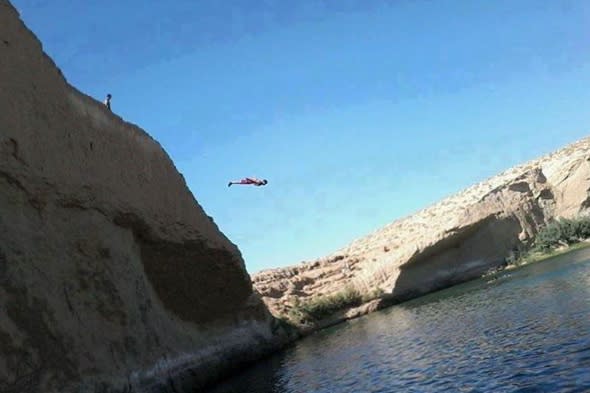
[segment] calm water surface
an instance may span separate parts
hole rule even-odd
[[[283,353],[267,359],[214,389],[210,393],[242,392],[247,393],[372,392],[590,392],[590,251],[583,250],[501,274],[496,280],[478,280],[429,295],[312,335]]]

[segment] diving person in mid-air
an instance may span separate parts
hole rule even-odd
[[[239,181],[231,181],[227,184],[229,188],[232,184],[245,185],[263,186],[267,184],[269,182],[265,179],[259,180],[261,179],[247,177]]]

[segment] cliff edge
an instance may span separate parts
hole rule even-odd
[[[253,289],[239,251],[220,231],[195,200],[178,171],[160,145],[138,127],[125,122],[101,104],[71,87],[8,1],[0,0],[0,187],[0,392],[188,391],[210,381],[241,362],[250,360],[277,346],[276,324]]]

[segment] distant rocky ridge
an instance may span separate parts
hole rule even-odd
[[[193,392],[198,387],[276,348],[288,339],[254,291],[238,249],[221,232],[196,201],[166,153],[149,135],[110,112],[105,106],[69,86],[51,59],[43,53],[41,44],[20,20],[17,12],[8,1],[0,0],[0,211],[0,393],[57,392]]]
[[[326,323],[334,323],[369,311],[474,278],[505,263],[506,258],[527,246],[540,227],[556,217],[573,217],[589,213],[590,201],[590,137],[539,159],[515,167],[439,202],[408,217],[398,220],[358,240],[329,256],[294,266],[263,271],[253,277],[254,286],[274,314],[285,319],[302,303],[329,296],[352,286],[362,294],[377,290],[384,295],[362,307],[343,311]],[[325,323],[316,323],[315,328]]]

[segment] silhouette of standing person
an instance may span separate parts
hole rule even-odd
[[[106,99],[104,101],[104,105],[110,110],[111,110],[111,106],[110,102],[112,97],[111,94],[107,94]]]

